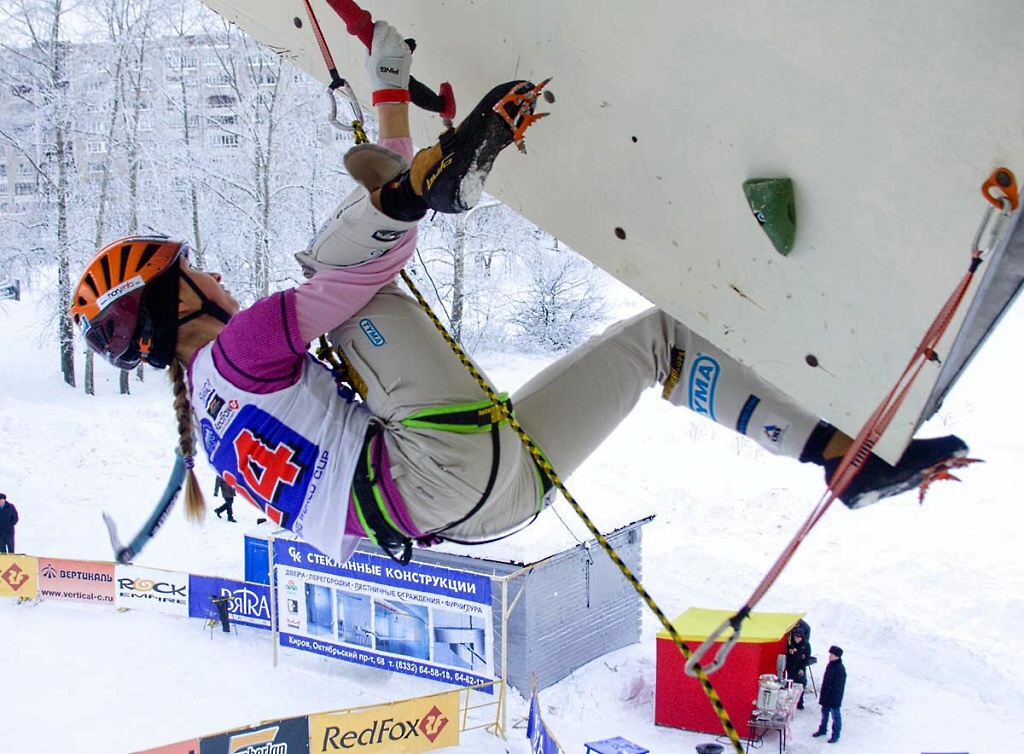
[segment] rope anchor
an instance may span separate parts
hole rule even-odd
[[[1014,174],[1009,169],[1000,167],[995,170],[982,186],[982,193],[989,205],[986,210],[972,243],[972,251],[975,258],[980,259],[999,245],[1012,212],[1019,208],[1019,193]],[[999,195],[994,195],[994,190]]]

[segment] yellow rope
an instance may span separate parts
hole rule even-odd
[[[574,498],[536,444],[519,424],[497,393],[493,391],[459,345],[436,316],[407,273],[401,270],[402,278],[436,328],[497,410],[515,432],[553,485],[558,489],[623,575],[664,627],[686,660],[690,659],[693,653],[689,650],[669,619]],[[694,667],[697,677],[737,754],[743,754],[743,749],[737,732],[723,704],[703,668],[699,664]],[[325,337],[321,337],[316,355],[336,368],[340,366]],[[369,142],[360,120],[353,120],[352,125],[356,144]],[[357,392],[366,393],[353,384]]]
[[[537,445],[520,425],[505,405],[479,372],[462,349],[435,315],[406,272],[402,270],[402,278],[427,315],[456,355],[520,439],[551,482],[561,493],[620,571],[666,630],[684,657],[689,660],[692,653],[669,619],[571,494]],[[738,734],[721,700],[703,669],[698,664],[695,669],[699,681],[715,711],[716,715],[738,754],[742,754],[743,750]]]

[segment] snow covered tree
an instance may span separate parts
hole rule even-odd
[[[526,281],[520,293],[515,296],[516,307],[511,318],[516,330],[515,340],[524,350],[546,352],[550,351],[561,352],[569,350],[583,341],[606,317],[600,272],[592,263],[556,242],[552,248],[537,247],[527,253],[523,262],[526,268]]]
[[[73,201],[72,194],[75,165],[70,127],[71,115],[68,98],[68,60],[71,50],[64,27],[69,5],[62,0],[14,0],[6,5],[2,19],[6,43],[0,47],[7,70],[3,78],[8,84],[11,101],[20,111],[20,117],[0,133],[0,138],[10,147],[20,178],[15,190],[35,211],[19,223],[25,245],[48,251],[45,257],[57,259],[57,290],[53,303],[63,379],[68,385],[75,386],[73,329],[67,307],[70,296],[70,256],[72,241],[69,219]]]

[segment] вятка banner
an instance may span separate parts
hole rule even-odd
[[[37,578],[37,558],[29,556],[0,554],[0,597],[20,597],[26,599],[31,599],[37,596],[38,583]]]

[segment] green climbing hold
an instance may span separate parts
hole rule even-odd
[[[778,252],[786,256],[793,248],[796,231],[796,215],[793,182],[788,178],[762,178],[746,180],[743,185],[743,190],[754,215]]]

